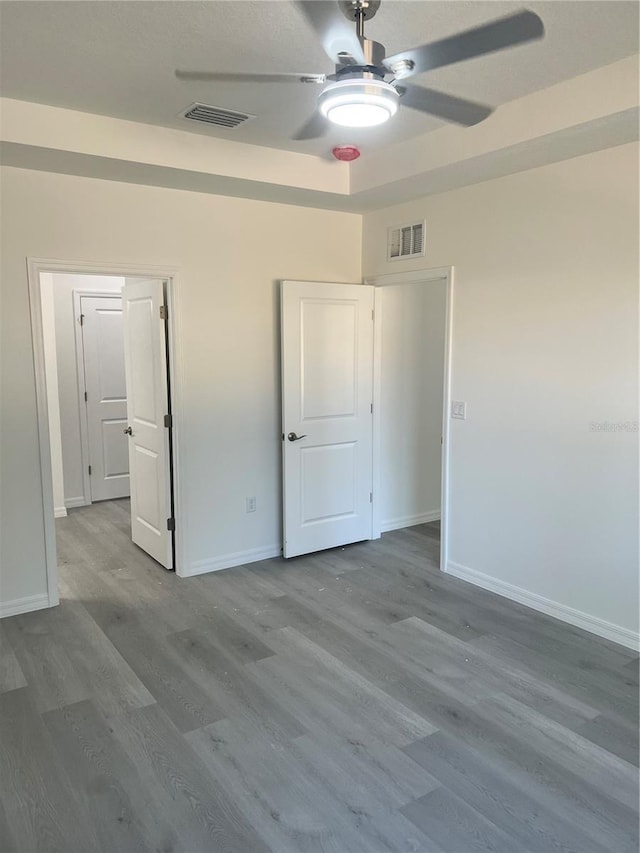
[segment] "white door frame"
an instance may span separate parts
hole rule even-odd
[[[81,325],[78,321],[81,313],[81,297],[121,298],[117,291],[87,290],[81,288],[73,290],[74,321],[76,360],[78,405],[80,413],[80,450],[83,478],[83,496],[85,501],[84,505],[92,504],[91,479],[88,472],[88,467],[90,463],[89,450],[87,408],[84,393],[85,389],[84,384],[85,372],[83,338]]]
[[[178,281],[178,272],[176,268],[147,265],[100,263],[27,257],[26,261],[28,282],[35,380],[44,531],[45,535],[45,555],[49,606],[56,606],[59,601],[54,509],[43,334],[40,273],[60,273],[84,275],[110,275],[122,277],[140,277],[161,278],[167,281],[168,312],[170,390],[173,421],[173,446],[172,469],[176,526],[174,537],[176,560],[176,574],[182,577],[186,566],[186,550],[181,523],[182,483],[177,462],[184,458],[182,438],[183,410],[182,392],[183,384],[183,362],[180,344],[182,338],[175,291]]]
[[[364,283],[378,288],[413,283],[426,285],[435,281],[445,281],[447,290],[445,328],[441,463],[441,524],[440,571],[447,572],[449,545],[449,466],[450,422],[452,353],[454,266],[444,267],[389,274],[366,278]],[[373,473],[373,538],[379,538],[381,534],[381,502],[379,498],[380,492],[381,414],[380,410],[382,369],[382,323],[381,294],[377,289],[374,293],[375,316],[374,325],[374,384],[373,451],[374,460]]]

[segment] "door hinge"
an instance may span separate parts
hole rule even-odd
[[[88,467],[88,473],[90,477],[92,473],[92,467],[90,464]]]
[[[375,312],[372,308],[371,317],[373,322],[375,319]]]
[[[165,415],[164,416],[164,427],[167,428],[172,428],[173,426],[173,421],[172,416],[171,414],[167,414]]]
[[[371,403],[370,406],[370,411],[373,415],[373,403]]]
[[[81,326],[83,326],[84,322],[84,318],[85,316],[82,312],[79,316],[79,321]]]
[[[373,492],[370,492],[370,503],[374,502],[373,501]]]
[[[161,305],[160,308],[160,318],[164,320],[168,319],[168,310],[166,305]]]
[[[175,531],[175,519],[176,518],[172,517],[167,519],[167,530],[171,532]]]
[[[84,391],[84,401],[87,402],[88,400],[88,396],[87,391]]]

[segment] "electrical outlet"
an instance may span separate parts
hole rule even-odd
[[[251,513],[256,511],[256,496],[251,496],[246,498],[246,512]]]
[[[466,419],[466,402],[462,401],[452,401],[451,406],[451,417],[458,419]]]

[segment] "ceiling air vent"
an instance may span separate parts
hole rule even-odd
[[[425,255],[425,237],[426,221],[413,223],[388,229],[388,237],[387,258],[389,261],[410,258],[421,257]]]
[[[196,103],[190,106],[187,111],[183,113],[183,117],[190,120],[201,122],[220,127],[233,128],[241,124],[247,120],[256,117],[251,115],[204,104]]]

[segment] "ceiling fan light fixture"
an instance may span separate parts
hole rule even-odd
[[[369,127],[383,124],[397,112],[400,95],[394,87],[382,80],[373,79],[354,80],[353,78],[330,83],[321,93],[318,100],[319,111],[332,123],[348,127]]]

